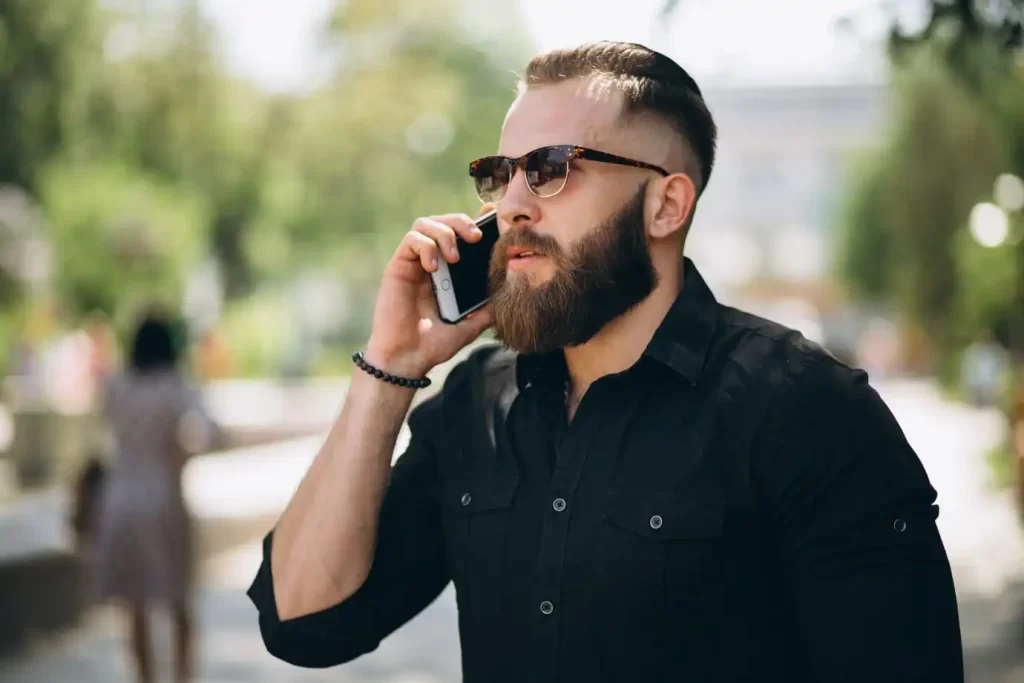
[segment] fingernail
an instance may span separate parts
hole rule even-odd
[[[432,264],[434,268],[437,268],[439,264],[438,259],[436,256],[432,259]]]

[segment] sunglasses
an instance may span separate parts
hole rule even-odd
[[[570,170],[570,163],[577,159],[608,163],[656,171],[663,176],[671,175],[660,167],[624,157],[575,145],[555,145],[538,148],[521,157],[487,156],[471,162],[469,166],[469,175],[473,178],[478,196],[483,203],[495,203],[502,198],[517,169],[522,169],[528,188],[536,197],[550,197],[559,193],[565,186]]]

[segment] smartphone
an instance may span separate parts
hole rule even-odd
[[[431,273],[431,282],[441,321],[454,325],[485,304],[489,298],[489,267],[492,250],[499,237],[496,211],[491,211],[477,218],[475,223],[482,233],[482,238],[473,244],[456,237],[460,259],[455,263],[449,263],[440,258],[437,270]]]

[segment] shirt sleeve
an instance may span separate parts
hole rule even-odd
[[[805,372],[782,402],[775,418],[767,422],[754,450],[754,476],[768,509],[777,542],[786,599],[793,609],[814,681],[889,683],[963,681],[963,660],[956,598],[950,565],[937,528],[936,494],[920,461],[886,404],[868,383],[866,374],[826,359]]]
[[[177,422],[176,435],[177,444],[186,455],[196,454],[216,447],[223,442],[224,435],[220,426],[210,413],[200,391],[179,378],[176,388],[173,408]]]
[[[437,396],[416,407],[409,419],[412,435],[409,447],[395,464],[383,499],[378,528],[378,540],[370,573],[362,587],[346,600],[323,611],[281,622],[278,617],[271,570],[272,531],[264,540],[262,564],[248,592],[259,613],[259,624],[264,643],[271,654],[294,665],[315,668],[329,667],[347,662],[374,650],[385,637],[410,620],[437,598],[449,580],[442,539],[439,498],[436,489],[438,480],[433,442],[425,435],[436,421],[434,412],[441,397]]]

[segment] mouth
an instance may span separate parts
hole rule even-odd
[[[533,258],[541,256],[540,252],[520,247],[511,247],[507,249],[507,255],[510,260]]]
[[[507,250],[508,264],[509,269],[517,269],[525,267],[536,262],[545,256],[540,252],[524,248],[512,247]]]

